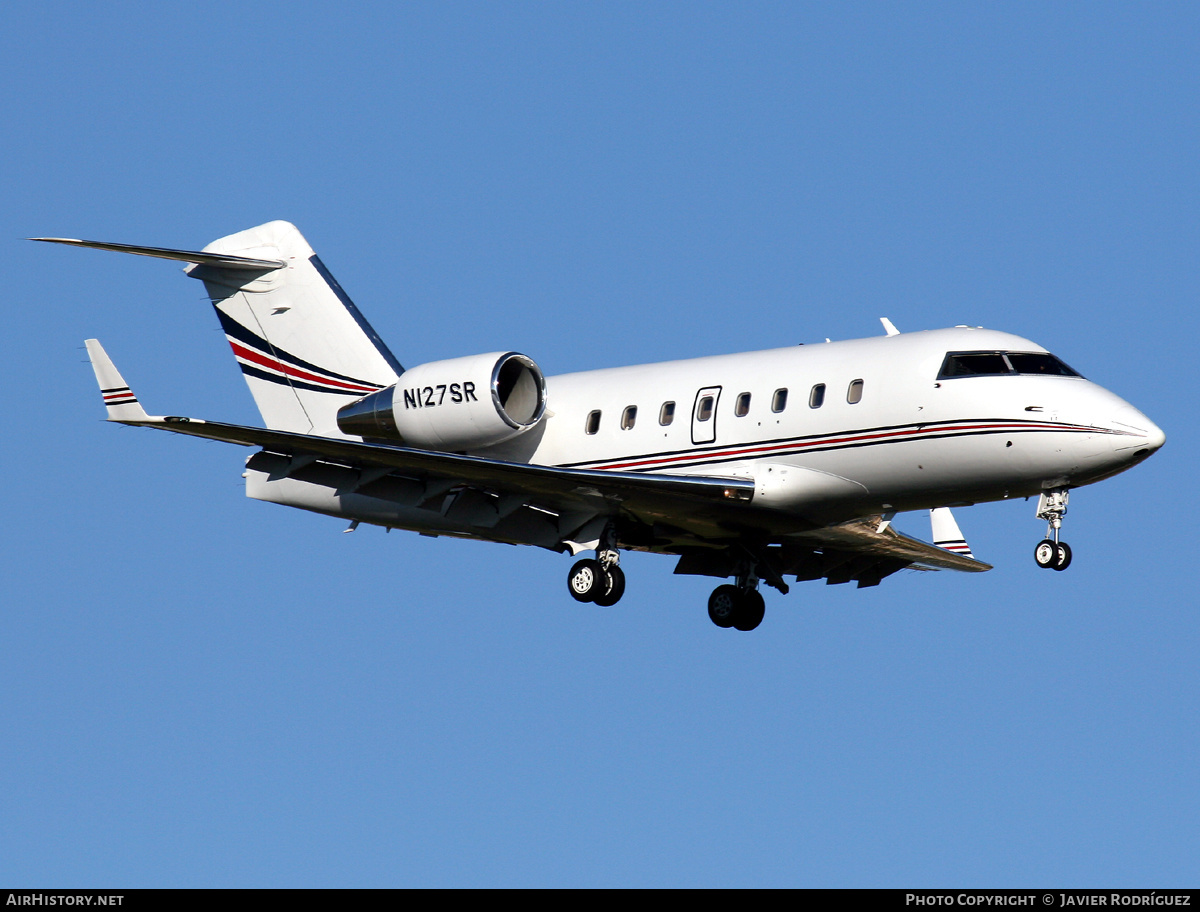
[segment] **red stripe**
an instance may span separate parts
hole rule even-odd
[[[357,392],[368,393],[376,391],[378,387],[370,387],[354,384],[319,376],[271,358],[247,348],[230,338],[230,344],[235,354],[243,359],[297,378],[312,382],[316,382],[342,390]]]
[[[1088,431],[1105,433],[1103,429],[1078,426],[1052,425],[1018,422],[1014,423],[983,423],[971,425],[936,425],[904,430],[852,436],[840,436],[802,442],[797,441],[766,446],[737,448],[702,452],[629,462],[620,462],[590,467],[599,470],[629,469],[638,467],[662,465],[666,463],[686,464],[690,462],[774,452],[780,450],[797,450],[832,444],[840,444],[941,433],[945,431],[961,431],[1013,429],[1059,431]]]

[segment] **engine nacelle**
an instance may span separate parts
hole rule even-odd
[[[338,411],[337,424],[342,433],[369,438],[395,440],[416,448],[444,451],[470,450],[497,444],[534,428],[543,418],[546,406],[546,378],[532,359],[516,352],[498,352],[427,363],[405,371],[397,384],[350,403]]]

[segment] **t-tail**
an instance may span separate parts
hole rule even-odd
[[[337,411],[344,405],[395,383],[404,370],[292,223],[275,221],[216,240],[199,252],[56,238],[37,239],[190,262],[187,274],[203,282],[267,428],[337,438],[346,436],[336,426]]]

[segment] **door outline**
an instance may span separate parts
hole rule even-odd
[[[716,435],[716,421],[720,395],[722,388],[721,386],[704,387],[698,391],[695,398],[691,415],[691,435],[693,444],[715,443]],[[712,414],[708,420],[701,422],[698,417],[698,413],[701,401],[707,396],[711,396],[713,400]]]

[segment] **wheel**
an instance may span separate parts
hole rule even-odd
[[[591,559],[582,559],[575,563],[568,574],[568,588],[573,598],[580,602],[593,602],[602,590],[603,571],[598,561]]]
[[[1056,558],[1052,568],[1059,571],[1065,570],[1070,565],[1072,558],[1072,553],[1069,545],[1063,542],[1059,542],[1057,547]]]
[[[1035,549],[1035,560],[1039,567],[1046,569],[1053,567],[1058,562],[1058,545],[1053,541],[1049,539],[1045,539],[1038,544]]]
[[[741,599],[741,591],[735,586],[726,584],[718,587],[712,592],[708,601],[708,610],[709,616],[713,623],[719,627],[726,628],[733,626]]]
[[[602,570],[604,587],[593,600],[597,605],[608,607],[616,604],[621,598],[625,590],[625,575],[619,566],[614,564],[606,570]]]
[[[754,629],[762,622],[765,612],[765,604],[761,593],[755,590],[747,590],[742,595],[741,601],[736,613],[733,626],[740,631],[749,631]]]

